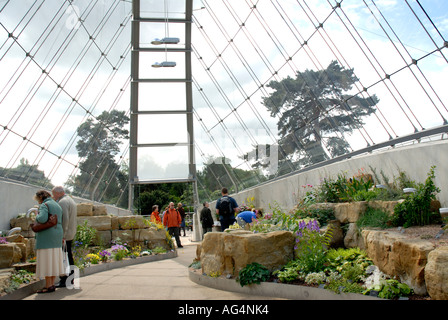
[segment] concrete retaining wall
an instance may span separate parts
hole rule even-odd
[[[336,178],[339,173],[346,172],[347,177],[355,176],[361,168],[370,173],[370,166],[375,169],[379,176],[381,169],[392,183],[394,176],[398,176],[399,170],[404,171],[412,180],[423,183],[426,179],[431,166],[436,165],[435,175],[436,175],[435,183],[441,190],[437,197],[443,207],[448,207],[448,141],[438,141],[436,142],[416,144],[411,146],[402,147],[357,157],[336,163],[320,168],[311,170],[249,189],[233,195],[239,205],[246,202],[247,198],[255,197],[255,206],[268,210],[270,205],[276,201],[284,210],[290,210],[297,204],[297,200],[304,197],[305,189],[301,187],[308,184],[315,186],[320,185],[323,178],[328,177]],[[215,202],[209,205],[214,214]]]

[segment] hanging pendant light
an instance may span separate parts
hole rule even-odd
[[[178,44],[180,40],[179,38],[171,37],[165,37],[161,39],[156,38],[150,43],[154,45],[169,44]]]
[[[170,44],[176,44],[180,42],[179,38],[173,37],[169,37],[168,14],[168,7],[167,0],[164,1],[165,11],[165,37],[161,39],[156,38],[150,43],[154,45],[159,45],[164,44],[165,46],[165,57],[166,61],[153,63],[152,66],[153,68],[170,67],[174,67],[176,66],[176,62],[172,61],[167,61],[168,59],[167,55],[168,55],[167,45]]]
[[[156,68],[165,67],[174,67],[176,66],[176,62],[172,61],[166,61],[162,62],[156,62],[152,64],[152,67]]]

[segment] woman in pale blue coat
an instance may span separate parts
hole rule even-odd
[[[45,288],[38,291],[38,293],[45,293],[55,291],[55,277],[64,273],[62,245],[63,238],[62,217],[62,209],[59,204],[52,199],[50,193],[44,190],[39,190],[33,198],[40,204],[39,209],[39,213],[36,217],[36,221],[40,223],[45,223],[48,219],[48,213],[50,213],[57,216],[57,225],[42,231],[36,233],[36,277],[41,279],[45,278],[46,282]]]

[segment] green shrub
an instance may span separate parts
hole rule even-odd
[[[364,289],[361,284],[354,282],[350,281],[350,280],[345,278],[341,278],[341,279],[330,281],[325,285],[325,289],[327,289],[336,293],[363,293]]]
[[[296,215],[298,219],[305,219],[307,218],[312,219],[316,219],[319,223],[320,226],[324,226],[327,225],[330,220],[334,220],[335,218],[334,213],[334,209],[330,208],[314,208],[307,206],[299,206],[296,211],[295,214]]]
[[[385,299],[393,299],[405,296],[412,295],[413,291],[409,286],[396,280],[392,279],[388,279],[378,284],[373,287],[363,291],[363,294],[367,295],[372,291],[378,291],[378,297]]]
[[[402,226],[405,228],[418,225],[421,226],[433,223],[440,219],[440,215],[432,213],[430,209],[431,201],[436,199],[436,194],[440,192],[440,188],[436,187],[434,182],[435,176],[435,166],[432,166],[428,174],[428,176],[424,184],[418,183],[416,187],[416,192],[411,194],[406,197],[405,201],[396,205],[394,209],[393,224],[395,226]]]
[[[94,228],[89,226],[87,220],[85,220],[83,224],[81,224],[77,225],[77,229],[74,240],[75,240],[75,244],[77,247],[86,248],[90,245],[95,238],[98,231]]]
[[[371,201],[379,198],[382,191],[382,189],[374,188],[376,189],[368,190],[360,190],[355,193],[354,192],[353,199],[355,201]]]
[[[239,282],[242,287],[246,285],[254,284],[254,283],[258,284],[269,279],[270,275],[270,271],[265,267],[255,262],[245,266],[245,267],[241,269],[237,278],[236,281]]]
[[[362,215],[360,217],[356,223],[357,227],[360,229],[367,227],[376,227],[384,229],[392,226],[390,225],[392,218],[386,211],[369,207],[368,207],[365,213]]]
[[[339,173],[337,179],[328,178],[324,178],[320,186],[318,191],[316,193],[316,202],[324,202],[337,203],[343,201],[344,196],[346,192],[347,179],[345,175],[341,173],[340,175]]]
[[[273,275],[277,276],[280,282],[285,283],[295,281],[301,278],[301,267],[298,261],[296,260],[291,260],[280,270],[275,271],[274,270]]]
[[[164,248],[160,246],[159,246],[155,248],[151,251],[155,254],[162,254],[167,252],[168,251]]]
[[[373,181],[370,176],[362,172],[361,172],[352,178],[348,179],[344,173],[339,173],[336,179],[328,178],[324,178],[324,179],[316,192],[314,193],[316,202],[328,202],[335,203],[353,201],[368,200],[364,198],[373,199],[377,193],[368,191],[373,187]]]
[[[346,279],[354,281],[359,281],[365,274],[366,270],[369,266],[373,264],[372,260],[367,256],[366,252],[358,248],[353,248],[347,249],[340,248],[336,249],[330,249],[327,253],[327,257],[328,261],[326,269],[327,272],[335,271],[342,275]]]
[[[201,269],[201,261],[196,261],[196,260],[192,262],[189,266],[190,268],[197,269]]]

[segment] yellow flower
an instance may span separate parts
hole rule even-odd
[[[87,254],[86,257],[86,261],[87,259],[90,263],[94,264],[98,264],[98,263],[101,259],[99,255],[91,253],[92,254]]]

